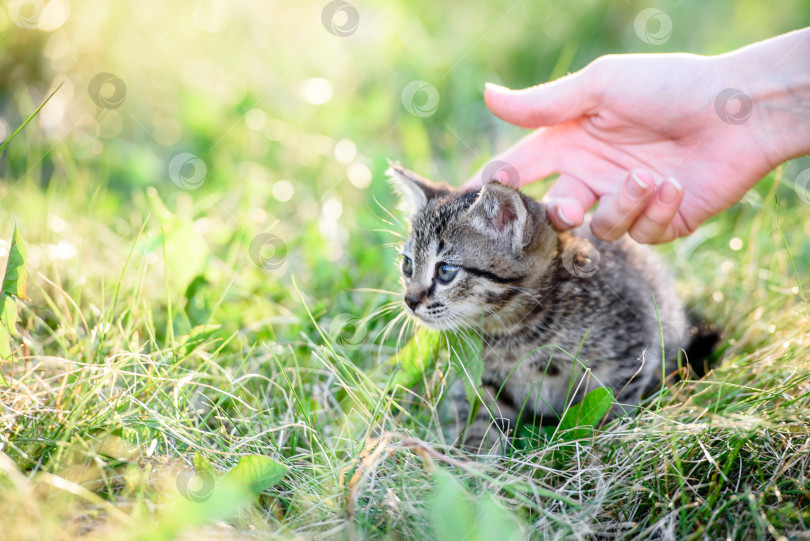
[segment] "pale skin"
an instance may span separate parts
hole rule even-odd
[[[488,83],[484,97],[492,113],[509,123],[536,130],[496,157],[518,169],[520,186],[558,172],[558,178],[548,194],[549,219],[559,231],[582,225],[586,212],[598,201],[590,226],[595,236],[611,242],[626,233],[640,243],[662,243],[691,234],[705,221],[734,204],[766,174],[785,161],[810,153],[810,27],[716,56],[702,56],[687,54],[635,54],[602,56],[578,72],[552,82],[517,91]],[[476,188],[486,181],[479,172],[465,184],[465,188]]]

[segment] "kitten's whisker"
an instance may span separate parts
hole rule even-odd
[[[394,296],[399,296],[403,294],[400,292],[395,292],[381,289],[371,288],[357,288],[349,290],[354,292],[373,293],[377,293],[389,295]]]
[[[483,341],[485,341],[483,336],[478,331],[475,326],[468,321],[467,317],[462,314],[457,314],[452,312],[448,312],[444,317],[448,320],[449,325],[454,333],[468,340],[471,347],[475,345],[466,333],[468,331],[472,331]]]
[[[364,318],[370,321],[382,313],[386,313],[397,309],[401,306],[399,301],[390,301],[381,305],[373,312],[372,312]]]
[[[501,316],[495,312],[496,311],[492,308],[484,305],[483,307],[486,311],[488,313],[495,318],[498,322],[503,328],[505,332],[509,333],[509,329],[504,322]]]
[[[400,227],[403,227],[403,225],[399,218],[391,213],[391,211],[379,202],[375,195],[373,199],[380,209],[381,209],[389,216],[390,216],[393,221],[393,223],[387,221],[382,218],[379,218],[386,223],[393,225],[395,224]]]
[[[506,286],[517,291],[522,294],[527,296],[534,300],[539,306],[542,306],[542,301],[545,297],[540,298],[536,295],[532,293],[528,290],[514,285],[506,284]]]
[[[365,318],[361,319],[360,322],[363,325],[370,325],[374,321],[378,319],[383,318],[387,316],[393,312],[397,310],[397,307],[389,307],[387,308],[382,308],[371,314]],[[387,326],[391,324],[391,320],[385,325]],[[396,316],[399,317],[399,314]]]
[[[455,321],[460,321],[464,327],[458,328],[459,332],[468,331],[475,333],[482,342],[487,345],[491,347],[491,345],[484,336],[484,334],[477,329],[477,325],[469,320],[469,316],[465,316],[461,314],[448,313],[448,317],[452,317]],[[471,347],[475,344],[470,343]]]
[[[412,321],[410,318],[407,318],[406,324],[401,327],[397,338],[396,347],[397,351],[401,350],[400,349],[400,344],[404,333],[408,326],[408,323]]]
[[[477,345],[470,336],[463,332],[459,332],[459,337],[472,349],[481,349],[476,347]],[[482,340],[483,342],[483,337]]]
[[[407,316],[406,312],[402,312],[384,326],[382,330],[378,334],[377,338],[382,337],[380,341],[380,345],[384,344],[387,340],[391,332],[399,321]]]
[[[377,228],[376,228],[371,230],[371,231],[375,232],[388,233],[401,239],[405,237],[400,233],[389,229]],[[381,246],[388,246],[394,243],[386,243]]]
[[[367,326],[377,319],[384,316],[397,309],[399,305],[399,301],[392,301],[382,305],[374,311],[356,320],[363,326]],[[387,323],[383,330],[389,325],[393,324],[401,315],[400,313],[397,317]],[[377,336],[378,338],[380,333],[379,332]]]

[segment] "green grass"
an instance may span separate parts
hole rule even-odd
[[[481,5],[462,22],[452,15],[460,8],[390,2],[378,7],[358,5],[362,24],[353,42],[323,32],[320,2],[255,11],[240,3],[222,34],[202,34],[189,25],[185,6],[146,2],[142,12],[108,13],[97,34],[82,36],[88,15],[77,0],[66,26],[51,33],[24,30],[3,19],[4,60],[26,68],[4,74],[4,125],[17,127],[63,79],[69,81],[4,151],[0,168],[0,251],[6,252],[15,223],[28,245],[28,298],[20,302],[14,362],[3,362],[0,396],[0,539],[342,538],[484,538],[493,530],[541,539],[610,537],[698,539],[801,538],[809,528],[810,347],[808,309],[810,210],[792,191],[793,166],[775,172],[738,204],[690,237],[660,249],[674,268],[681,294],[698,313],[724,329],[715,370],[699,381],[682,381],[653,396],[639,414],[571,437],[537,438],[502,457],[469,457],[443,440],[438,407],[452,360],[447,347],[405,347],[414,330],[399,319],[400,288],[395,249],[405,226],[382,175],[388,157],[456,183],[521,132],[494,125],[480,101],[483,80],[528,84],[582,65],[597,54],[642,50],[631,29],[638,6],[577,2],[565,10],[541,3]],[[689,6],[666,7],[677,31],[663,50],[719,51],[788,29],[810,15],[799,2],[779,14],[745,1],[700,12]],[[413,79],[430,80],[442,96],[436,115],[418,119],[400,108],[400,89]],[[86,96],[87,81],[102,70],[119,74],[127,83],[126,102],[117,110],[101,110]],[[181,190],[166,175],[171,156],[188,151],[204,159],[208,175],[198,190]],[[332,102],[320,107],[300,100],[301,84],[309,77],[327,77],[335,88]],[[252,454],[271,458],[289,468],[280,481],[252,466],[243,478],[231,471]],[[248,505],[227,479],[266,480]],[[201,58],[229,76],[193,85]],[[281,239],[285,246],[252,253],[250,243],[262,233]],[[345,138],[355,142],[358,156],[343,164],[334,149]],[[55,52],[58,42],[81,44],[78,64]],[[352,166],[372,172],[371,186],[360,188],[349,180]],[[295,195],[285,202],[280,180],[289,180]],[[532,21],[544,21],[542,48]],[[203,482],[209,474],[216,487],[210,495]],[[173,121],[182,129],[172,142]]]
[[[384,342],[375,339],[396,310],[342,330],[333,324],[336,314],[373,315],[394,296],[343,289],[345,268],[332,267],[334,283],[308,289],[300,278],[267,274],[226,243],[220,257],[208,253],[207,286],[167,289],[172,229],[151,218],[140,235],[118,236],[93,211],[71,221],[83,246],[74,263],[48,259],[48,225],[26,222],[31,254],[30,303],[23,303],[17,361],[5,364],[2,372],[11,385],[0,390],[5,427],[0,502],[6,537],[58,536],[131,536],[133,522],[141,529],[168,524],[164,508],[179,500],[175,479],[197,451],[219,471],[230,469],[242,454],[267,455],[291,467],[288,476],[262,495],[256,506],[207,529],[222,536],[232,528],[309,535],[422,537],[432,535],[432,480],[437,470],[449,472],[473,494],[490,494],[533,536],[612,534],[642,538],[671,532],[677,537],[746,537],[803,531],[807,523],[807,446],[810,376],[808,322],[788,253],[777,228],[774,198],[766,195],[760,207],[745,206],[716,222],[738,220],[744,250],[732,252],[725,237],[708,238],[692,249],[683,241],[670,250],[671,260],[689,280],[685,293],[725,334],[718,368],[700,382],[683,382],[666,389],[660,407],[612,424],[577,442],[536,443],[505,458],[476,459],[450,449],[442,439],[434,408],[443,384],[444,355],[409,393],[386,393],[393,366],[384,362],[403,342],[395,328]],[[808,263],[804,228],[810,219],[807,207],[793,206],[780,211],[781,226],[800,278]],[[380,251],[359,276],[374,276],[380,287],[398,288],[392,250]],[[20,186],[28,205],[46,205],[50,196],[68,208],[81,191],[75,186],[60,198],[32,186]],[[762,192],[786,190],[769,179]],[[109,282],[91,276],[103,264]],[[194,227],[177,215],[175,228]],[[91,273],[83,286],[75,277]]]

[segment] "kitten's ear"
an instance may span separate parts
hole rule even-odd
[[[386,173],[395,189],[402,197],[409,213],[409,216],[412,217],[421,211],[430,199],[449,195],[452,191],[448,186],[435,183],[426,179],[396,163],[391,163],[389,168]]]
[[[507,241],[512,250],[519,251],[528,243],[530,236],[528,232],[529,213],[521,195],[516,189],[497,182],[490,182],[483,187],[476,202],[469,208],[473,226],[480,230],[487,235],[496,239]]]

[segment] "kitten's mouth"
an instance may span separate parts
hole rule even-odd
[[[408,316],[416,320],[420,324],[433,330],[455,330],[455,326],[451,324],[443,314],[434,315],[415,313],[417,312],[405,304],[405,311]],[[419,310],[420,306],[416,308]]]

